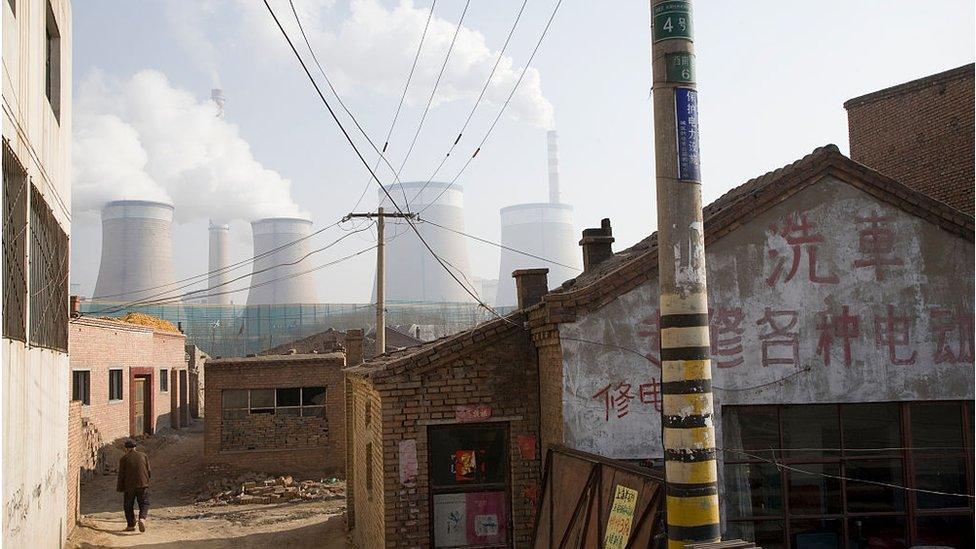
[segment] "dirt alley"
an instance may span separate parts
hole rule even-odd
[[[198,504],[193,500],[206,481],[205,468],[202,463],[203,447],[202,421],[196,421],[192,427],[177,434],[154,437],[159,444],[148,452],[152,467],[152,484],[150,488],[150,509],[147,532],[123,532],[125,521],[122,510],[122,496],[115,491],[116,475],[98,475],[82,487],[81,520],[66,546],[72,549],[110,547],[173,548],[207,549],[216,548],[300,548],[309,547],[335,549],[348,547],[344,528],[345,499],[322,501],[297,501],[263,505],[236,505],[214,506]]]

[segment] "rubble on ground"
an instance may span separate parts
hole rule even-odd
[[[209,480],[196,496],[196,501],[201,504],[218,505],[270,504],[291,501],[320,501],[345,498],[345,484],[336,478],[313,480],[296,480],[291,476],[283,476],[268,478],[260,473],[243,473],[233,478],[221,478]]]

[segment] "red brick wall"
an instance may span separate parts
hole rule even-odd
[[[540,418],[540,448],[543,457],[551,444],[561,444],[563,440],[563,410],[562,406],[563,380],[563,367],[561,346],[558,335],[558,328],[547,327],[543,332],[533,334],[533,340],[538,350],[539,374]]]
[[[354,435],[349,438],[347,465],[347,519],[355,544],[360,547],[384,547],[385,543],[384,515],[385,511],[383,443],[382,432],[383,421],[380,397],[366,381],[349,376],[346,380],[350,399],[347,408],[350,414],[346,421],[353,426]],[[372,490],[367,490],[367,464],[371,461],[372,468]],[[373,460],[368,460],[366,456],[368,443],[373,453]],[[366,419],[367,401],[370,413],[368,426]]]
[[[121,323],[83,318],[71,323],[69,327],[69,361],[72,370],[89,370],[91,383],[90,405],[81,407],[81,416],[89,418],[107,443],[119,438],[130,436],[130,404],[131,370],[137,368],[148,368],[152,373],[151,386],[155,412],[153,422],[155,429],[165,429],[171,426],[172,401],[168,393],[159,393],[159,368],[168,368],[171,373],[187,367],[184,358],[184,335],[156,332],[149,328]],[[121,401],[108,401],[109,369],[123,369],[123,397]]]
[[[851,158],[921,192],[971,215],[974,211],[974,164],[974,75],[973,64],[854,99],[844,103],[848,113]]]
[[[69,403],[68,444],[67,499],[65,523],[67,527],[66,535],[70,535],[74,529],[79,518],[80,492],[80,470],[83,459],[82,454],[84,450],[81,415],[82,405],[81,401],[72,401]]]
[[[421,373],[408,367],[404,373],[375,382],[382,406],[382,450],[385,475],[382,479],[385,498],[385,541],[387,547],[429,547],[431,522],[429,507],[427,425],[456,423],[455,406],[474,405],[490,407],[493,421],[507,422],[509,426],[511,469],[511,505],[513,525],[512,539],[516,547],[529,546],[540,477],[541,457],[537,441],[534,458],[522,458],[518,443],[519,435],[539,438],[539,387],[537,356],[527,331],[517,328],[513,331],[500,328],[495,333],[477,333],[479,341],[489,340],[491,344],[486,347],[470,338],[440,351],[441,356],[449,355]],[[414,486],[401,485],[398,473],[400,440],[416,439],[418,475]],[[357,524],[365,520],[361,513],[356,513]],[[357,472],[357,486],[361,483]]]
[[[209,360],[206,365],[207,389],[205,395],[205,457],[208,461],[228,463],[239,467],[274,473],[317,473],[340,472],[344,470],[345,448],[344,392],[342,369],[345,360],[342,354],[333,353],[318,355],[279,355],[250,358]],[[222,429],[221,391],[227,389],[247,389],[305,387],[326,386],[326,416],[328,427],[327,443],[318,447],[295,449],[227,451],[221,449]]]

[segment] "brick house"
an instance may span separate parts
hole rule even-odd
[[[81,316],[73,318],[70,324],[68,341],[71,376],[71,400],[82,401],[80,416],[89,419],[106,443],[119,438],[153,433],[165,429],[177,429],[188,426],[190,418],[187,396],[187,366],[184,350],[185,338],[181,333],[120,321]]]
[[[331,352],[346,347],[346,339],[349,332],[330,328],[326,330],[289,343],[282,344],[258,353],[260,355],[268,355],[296,353],[302,354]],[[387,326],[386,331],[385,351],[390,352],[421,344],[425,342],[395,327]],[[362,344],[364,356],[368,359],[375,356],[375,330],[363,336]]]
[[[851,158],[931,197],[970,215],[974,214],[974,180],[976,173],[974,134],[974,63],[847,100],[844,105],[848,115]]]
[[[344,471],[345,426],[343,402],[343,369],[346,357],[341,353],[323,353],[211,359],[206,362],[206,372],[204,453],[206,461],[226,463],[239,467],[273,473],[332,474]]]
[[[529,333],[523,328],[524,310],[450,337],[381,356],[360,365],[350,363],[346,370],[347,466],[347,519],[354,541],[362,547],[396,547],[529,544],[540,478],[538,384],[538,361]],[[545,269],[524,271],[519,291],[534,287],[536,301],[545,290]]]

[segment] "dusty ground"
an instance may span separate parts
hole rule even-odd
[[[99,475],[82,487],[81,521],[69,540],[68,548],[83,549],[104,547],[181,548],[199,549],[224,548],[299,548],[310,547],[336,549],[347,547],[344,528],[345,500],[287,502],[264,505],[235,505],[215,506],[196,503],[194,499],[201,487],[206,484],[207,474],[201,462],[203,453],[202,423],[197,421],[188,434],[165,437],[156,437],[148,452],[152,466],[153,483],[150,489],[150,511],[147,532],[121,532],[125,526],[121,494],[115,492],[115,475]]]

